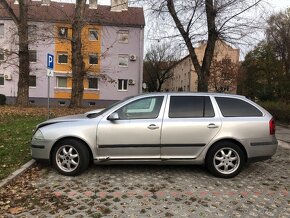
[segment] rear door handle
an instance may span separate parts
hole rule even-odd
[[[154,130],[160,128],[154,124],[150,124],[147,128],[151,130]]]
[[[213,123],[209,123],[211,124],[208,124],[207,128],[218,128],[218,126]]]

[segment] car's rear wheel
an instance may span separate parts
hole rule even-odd
[[[54,149],[53,148],[52,158],[52,162],[55,169],[62,174],[68,176],[75,176],[80,174],[85,170],[86,170],[89,164],[90,157],[89,156],[89,152],[86,145],[83,143],[77,140],[73,139],[67,139],[58,143]]]
[[[209,171],[214,175],[218,177],[227,178],[231,178],[239,174],[241,170],[245,163],[245,157],[243,152],[239,147],[239,146],[232,142],[228,141],[221,141],[212,146],[208,152],[206,159],[206,165]]]

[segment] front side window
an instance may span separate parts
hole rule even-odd
[[[128,67],[129,59],[129,55],[119,55],[118,60],[119,58],[119,67]]]
[[[4,35],[4,24],[2,23],[0,23],[0,37],[3,37]]]
[[[4,85],[4,74],[0,74],[0,85]]]
[[[263,116],[262,112],[254,106],[240,99],[223,97],[215,97],[215,98],[224,117],[259,117]]]
[[[128,80],[126,79],[118,79],[118,90],[121,91],[127,91],[128,89]]]
[[[29,61],[32,62],[36,62],[37,60],[37,54],[36,50],[29,50]]]
[[[95,29],[90,29],[89,32],[89,40],[92,41],[97,41],[98,39],[98,31]]]
[[[98,89],[98,78],[88,78],[88,88],[91,89]]]
[[[67,86],[67,77],[57,77],[57,87],[60,88],[66,88]]]
[[[61,38],[67,38],[68,36],[68,28],[66,27],[59,27],[58,30],[58,37]]]
[[[98,54],[90,54],[89,57],[89,64],[94,65],[98,64]]]
[[[193,118],[210,117],[214,117],[214,112],[212,104],[210,98],[206,96],[171,96],[170,100],[169,113],[169,118]]]
[[[29,78],[29,87],[36,87],[36,76],[34,75],[30,75]]]
[[[128,43],[129,33],[129,31],[127,30],[122,30],[118,32],[118,39],[119,43]]]
[[[68,62],[68,54],[66,53],[58,53],[58,63],[61,64],[67,64]]]
[[[156,97],[149,97],[137,100],[130,103],[129,103],[118,110],[117,112],[121,120],[128,119],[155,119],[158,117],[163,100],[164,96],[158,96]]]

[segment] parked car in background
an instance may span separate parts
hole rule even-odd
[[[276,153],[277,141],[275,137],[275,123],[272,116],[263,108],[243,96],[235,95],[211,93],[185,93],[163,93],[145,94],[127,98],[105,109],[83,114],[52,119],[38,125],[33,135],[31,145],[32,157],[37,160],[48,160],[62,175],[74,176],[83,172],[91,162],[98,164],[114,163],[187,164],[204,164],[212,174],[219,177],[228,178],[236,176],[242,169],[246,162],[250,162],[267,159]]]

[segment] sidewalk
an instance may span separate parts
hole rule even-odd
[[[277,125],[276,128],[276,137],[279,142],[279,146],[280,144],[282,147],[290,149],[290,128],[285,126]]]

